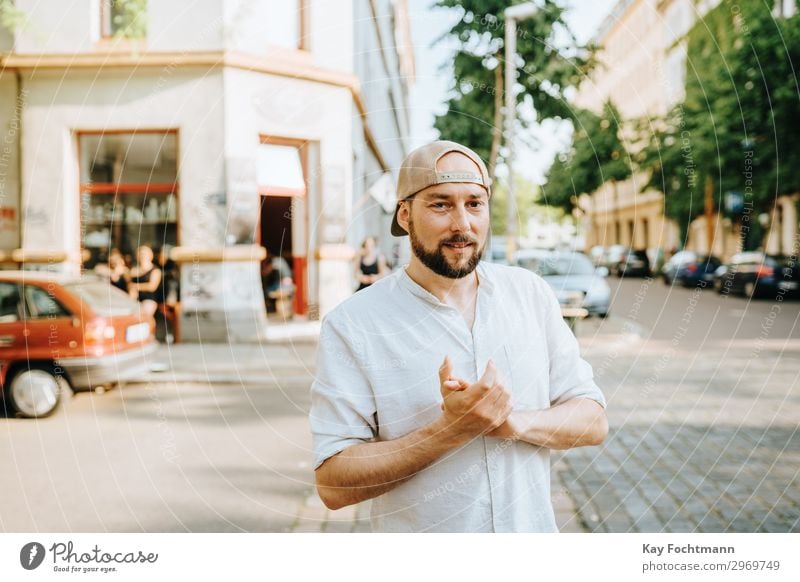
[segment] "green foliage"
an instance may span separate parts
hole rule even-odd
[[[495,85],[495,67],[504,67],[503,54],[505,29],[502,12],[510,6],[519,2],[512,0],[438,0],[434,7],[461,11],[462,16],[444,37],[455,40],[460,47],[453,60],[454,84],[446,113],[436,117],[435,126],[443,139],[451,139],[468,145],[485,159],[489,160],[495,116],[495,95],[504,89]],[[578,84],[594,65],[593,48],[578,44],[563,19],[564,8],[554,0],[542,0],[539,9],[533,17],[517,23],[518,81],[517,103],[533,101],[538,121],[549,118],[571,119],[572,113],[564,97],[565,90]],[[519,120],[524,127],[531,120]]]
[[[537,185],[516,174],[515,176],[515,197],[518,221],[523,226],[517,232],[523,232],[529,218],[533,217],[536,211],[536,206],[539,195],[539,189]],[[492,232],[495,235],[505,235],[507,226],[508,193],[505,181],[501,182],[497,181],[493,187],[490,207]]]
[[[628,178],[631,173],[630,160],[623,141],[619,113],[611,103],[607,101],[600,116],[590,111],[580,110],[576,112],[576,129],[573,134],[573,142],[570,150],[557,156],[547,175],[547,181],[543,189],[540,203],[563,209],[566,213],[571,213],[580,194],[593,192],[608,180],[620,181]]]
[[[13,0],[0,0],[0,26],[12,32],[18,30],[22,25],[25,19],[25,14],[15,7]]]
[[[648,186],[665,192],[665,214],[676,220],[684,235],[690,222],[704,212],[704,186],[709,176],[714,187],[714,202],[718,211],[723,209],[723,192],[741,191],[756,213],[770,211],[777,195],[800,191],[800,145],[795,134],[799,107],[797,77],[793,66],[800,61],[800,16],[777,20],[771,13],[772,3],[724,0],[691,29],[687,37],[687,73],[684,100],[663,119],[639,123],[640,133],[647,145],[636,158],[639,167],[652,172]]]
[[[111,11],[112,25],[115,37],[135,39],[142,39],[146,37],[147,14],[147,0],[111,0]]]

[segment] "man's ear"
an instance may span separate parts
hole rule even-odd
[[[410,212],[411,211],[410,206],[411,206],[408,201],[403,201],[399,203],[399,208],[397,214],[397,221],[400,226],[409,233],[409,228],[408,224]]]

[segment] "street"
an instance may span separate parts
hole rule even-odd
[[[569,451],[556,463],[559,485],[577,504],[576,526],[579,530],[620,532],[689,531],[713,532],[796,531],[800,514],[800,484],[798,480],[800,441],[796,426],[800,411],[799,379],[800,373],[800,303],[760,301],[717,295],[714,291],[668,287],[660,281],[609,279],[615,297],[609,322],[585,321],[579,332],[595,374],[608,399],[611,431],[603,446]],[[617,336],[606,335],[610,326],[620,326],[625,333]]]
[[[561,531],[739,531],[796,531],[800,517],[799,437],[800,302],[775,303],[720,296],[709,290],[668,288],[660,281],[609,279],[615,297],[610,318],[581,321],[577,335],[609,402],[610,435],[602,446],[554,453],[553,498]],[[0,512],[0,530],[7,532],[54,532],[367,531],[366,504],[332,512],[323,507],[314,493],[307,415],[316,344],[308,342],[229,346],[222,344],[164,346],[157,358],[171,369],[103,394],[81,393],[68,400],[54,416],[38,421],[0,418],[0,489],[5,497]]]

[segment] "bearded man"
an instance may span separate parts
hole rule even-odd
[[[409,153],[399,171],[393,236],[410,236],[412,256],[408,265],[342,303],[326,316],[322,324],[310,416],[313,437],[317,491],[327,507],[336,509],[372,498],[371,523],[374,532],[557,532],[550,496],[550,450],[600,444],[608,433],[604,397],[594,382],[591,366],[580,357],[578,343],[561,316],[559,303],[547,283],[530,271],[480,261],[489,236],[491,184],[484,162],[471,149],[451,141],[436,141]]]

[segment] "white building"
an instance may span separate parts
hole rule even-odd
[[[181,265],[180,331],[184,342],[259,338],[266,324],[259,265],[265,251],[285,256],[294,271],[294,313],[319,317],[352,292],[352,247],[364,233],[381,234],[389,211],[357,203],[383,174],[398,166],[407,146],[406,85],[414,75],[410,43],[394,40],[409,37],[405,2],[358,0],[148,0],[138,17],[113,0],[77,0],[66,11],[59,0],[16,0],[16,7],[26,19],[13,33],[0,32],[0,128],[0,259],[64,271],[90,267],[115,247],[130,255],[139,244],[170,248]]]

